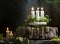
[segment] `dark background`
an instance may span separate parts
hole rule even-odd
[[[5,32],[6,28],[6,27],[10,27],[11,30],[15,31],[15,27],[16,29],[17,27],[22,25],[25,24],[25,20],[26,16],[30,14],[30,11],[32,6],[36,8],[39,7],[43,6],[45,11],[45,14],[49,15],[52,20],[53,21],[50,21],[49,25],[51,26],[55,26],[56,28],[56,26],[60,29],[60,1],[58,0],[1,0],[0,3],[1,1],[0,6],[0,33],[1,33]],[[58,31],[60,32],[60,30]]]

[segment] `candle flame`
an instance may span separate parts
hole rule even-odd
[[[7,28],[7,32],[9,30],[8,26]]]
[[[43,10],[43,7],[41,7],[41,10]]]
[[[39,7],[36,9],[39,10]]]
[[[11,30],[9,35],[11,36],[9,37],[13,37],[13,34]]]
[[[12,30],[10,33],[12,34]]]
[[[10,33],[9,32],[9,29],[8,26],[6,32]]]
[[[34,10],[34,7],[32,7],[31,10]]]

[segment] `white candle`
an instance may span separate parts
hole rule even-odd
[[[38,22],[40,17],[39,16],[39,6],[36,11],[36,19]]]
[[[41,17],[44,17],[44,11],[42,6],[41,9]]]
[[[6,38],[9,39],[9,28],[7,26],[6,34]]]
[[[31,8],[31,13],[33,19],[35,16],[35,14],[34,7]]]

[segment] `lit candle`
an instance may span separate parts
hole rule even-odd
[[[41,9],[41,17],[44,17],[44,11],[42,6]]]
[[[13,36],[13,34],[11,30],[9,35],[11,39]]]
[[[38,22],[40,17],[39,16],[39,6],[36,11],[36,19]]]
[[[32,6],[31,10],[32,18],[36,17],[35,16],[34,6],[33,8]]]
[[[6,34],[6,38],[9,39],[9,28],[7,26]]]

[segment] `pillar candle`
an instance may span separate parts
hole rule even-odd
[[[9,35],[11,39],[13,36],[13,34],[11,30]]]
[[[6,35],[6,39],[9,39],[9,28],[7,26]]]
[[[44,17],[44,11],[42,6],[41,9],[41,17]]]
[[[31,13],[33,19],[35,16],[35,14],[34,7],[31,8]]]
[[[36,20],[39,21],[39,6],[36,11]]]

